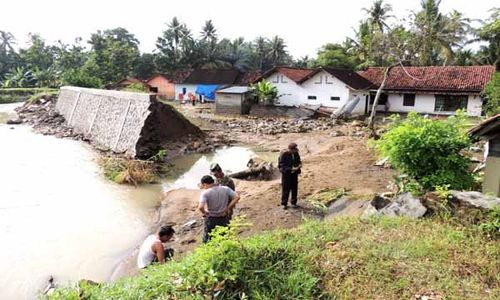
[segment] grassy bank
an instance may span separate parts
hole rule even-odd
[[[25,101],[29,99],[33,96],[37,94],[42,95],[42,94],[47,95],[54,95],[58,93],[59,89],[43,88],[0,88],[0,104],[19,102]]]
[[[242,240],[235,237],[215,239],[211,244],[203,246],[181,261],[152,267],[141,275],[111,284],[102,284],[94,286],[83,284],[76,288],[58,290],[52,299],[205,299],[215,297],[221,299],[411,299],[417,295],[436,293],[448,299],[498,299],[500,295],[500,249],[498,240],[490,239],[475,226],[465,227],[435,220],[413,220],[402,218],[385,218],[365,220],[346,218],[335,220],[329,223],[309,222],[296,229],[270,232]]]

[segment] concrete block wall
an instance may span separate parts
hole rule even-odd
[[[152,125],[148,125],[148,130],[144,129],[146,123],[175,127],[183,126],[184,130],[181,134],[186,134],[202,135],[201,131],[180,115],[171,107],[156,100],[154,95],[143,93],[138,93],[92,89],[73,87],[62,87],[56,106],[56,110],[65,117],[66,121],[76,132],[81,133],[90,140],[93,145],[102,150],[118,153],[124,153],[128,156],[135,157],[139,151],[145,156],[152,155],[161,148],[160,144],[167,139],[180,137],[178,135],[166,134],[170,130],[159,128],[152,128]],[[161,114],[156,113],[160,105],[164,111],[172,112],[169,114],[165,113]],[[148,149],[140,149],[139,140],[143,141]],[[162,117],[168,119],[161,121]],[[154,145],[151,141],[155,141]]]

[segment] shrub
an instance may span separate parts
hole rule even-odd
[[[158,174],[156,166],[153,161],[132,160],[120,158],[108,157],[102,157],[99,162],[103,169],[105,177],[119,184],[126,183],[136,185],[146,183],[154,183],[158,181]]]
[[[443,186],[447,185],[452,189],[469,189],[473,184],[473,178],[469,169],[469,159],[462,154],[463,150],[470,146],[471,142],[465,132],[466,118],[462,112],[457,112],[457,116],[452,116],[445,120],[433,120],[412,112],[405,121],[397,119],[387,132],[375,145],[384,157],[388,157],[393,165],[412,179],[416,180],[424,189],[431,190],[436,186]]]
[[[500,72],[497,72],[494,77],[492,81],[489,83],[485,89],[485,94],[487,98],[486,104],[485,104],[484,108],[488,116],[492,116],[500,113]]]
[[[277,87],[272,85],[269,81],[265,80],[261,80],[254,88],[260,102],[267,105],[271,105],[279,98],[278,95],[278,91]]]

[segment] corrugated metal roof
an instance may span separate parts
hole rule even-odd
[[[223,89],[217,91],[217,93],[228,93],[239,94],[243,94],[248,92],[252,90],[249,87],[245,86],[234,86],[232,87],[231,87]]]

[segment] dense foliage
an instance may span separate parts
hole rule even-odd
[[[290,65],[298,67],[316,67],[320,66],[359,69],[374,65],[385,66],[401,61],[413,65],[458,65],[495,64],[499,67],[500,57],[500,32],[499,9],[493,9],[491,17],[480,28],[471,28],[471,21],[455,10],[445,14],[439,10],[440,0],[421,0],[421,10],[412,12],[410,16],[399,19],[392,15],[392,7],[383,0],[375,0],[372,6],[363,10],[366,14],[352,36],[339,43],[327,43],[319,49],[316,58],[304,57],[293,59],[287,51],[287,42],[278,36],[267,38],[261,36],[252,41],[246,41],[242,37],[231,40],[220,36],[212,20],[206,21],[199,34],[195,34],[187,25],[177,18],[172,19],[157,39],[153,53],[139,53],[139,39],[123,28],[106,29],[92,34],[86,46],[79,37],[71,46],[60,42],[50,45],[39,35],[30,33],[28,47],[15,50],[16,39],[11,33],[0,30],[0,86],[13,88],[32,87],[57,87],[61,85],[74,85],[86,87],[102,87],[113,84],[129,76],[147,78],[156,73],[172,74],[179,70],[198,68],[236,68],[242,71],[265,70],[278,65]],[[465,49],[466,44],[482,41],[478,50]]]
[[[259,82],[254,86],[254,89],[260,102],[267,105],[272,105],[277,98],[278,100],[278,90],[276,86],[272,85],[269,81],[265,80],[263,80]]]
[[[485,94],[487,98],[486,100],[486,104],[484,106],[485,111],[488,116],[492,116],[498,114],[500,114],[500,72],[497,72],[492,80],[485,89]]]
[[[424,189],[432,190],[437,186],[447,186],[451,189],[469,189],[473,184],[473,179],[469,170],[470,160],[461,153],[472,144],[465,131],[466,121],[463,113],[458,112],[456,116],[452,116],[444,120],[434,120],[420,115],[412,111],[404,121],[394,117],[394,123],[389,130],[377,143],[377,147],[384,156],[388,157],[393,165],[412,179],[416,180]]]
[[[223,237],[219,236],[179,261],[149,268],[138,276],[111,283],[96,285],[81,284],[79,288],[60,289],[50,298],[57,299],[272,299],[412,299],[418,294],[432,291],[447,298],[496,299],[500,294],[500,287],[497,278],[499,270],[499,252],[497,242],[489,239],[475,226],[456,226],[451,223],[434,220],[413,220],[401,218],[377,218],[365,220],[350,218],[337,218],[330,222],[308,222],[296,229],[269,232],[243,239],[234,235],[241,227],[237,225]]]

